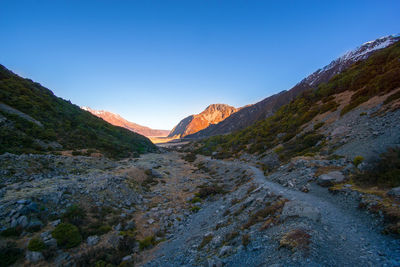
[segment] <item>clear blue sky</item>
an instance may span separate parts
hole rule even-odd
[[[109,0],[83,1],[0,0],[0,63],[18,74],[38,82],[50,89],[57,95],[70,100],[75,104],[113,111],[134,122],[155,128],[170,129],[184,117],[201,111],[210,103],[226,103],[237,107],[256,102],[272,94],[290,88],[306,76],[347,51],[367,41],[383,36],[400,32],[400,1],[236,1],[232,0],[136,1]]]

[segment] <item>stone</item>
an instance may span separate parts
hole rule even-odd
[[[232,247],[230,246],[223,246],[220,251],[219,256],[223,256],[231,253],[232,249]]]
[[[62,220],[58,219],[56,220],[51,222],[51,225],[55,227],[62,222],[60,221]]]
[[[297,201],[290,201],[285,203],[282,213],[281,217],[283,220],[290,217],[304,217],[316,222],[320,221],[321,217],[321,214],[319,210],[315,207],[310,206],[307,204],[303,202]]]
[[[387,195],[393,197],[397,199],[400,199],[400,187],[394,187],[396,188],[392,188],[389,192],[388,190]]]
[[[44,241],[45,245],[50,248],[55,248],[57,247],[57,243],[56,239],[52,238],[49,239]]]
[[[40,220],[36,219],[31,219],[31,220],[27,226],[27,230],[32,232],[40,230],[43,226],[43,224]]]
[[[21,226],[23,228],[27,227],[29,222],[27,217],[26,216],[22,216],[18,218],[17,221],[17,226]]]
[[[124,230],[130,230],[135,228],[136,226],[135,221],[133,220],[131,220],[127,222],[125,228],[124,226]]]
[[[154,219],[150,219],[147,221],[148,224],[152,224],[156,221]]]
[[[99,241],[99,237],[96,235],[92,236],[90,236],[87,238],[87,242],[88,246],[92,246],[96,245]]]
[[[128,255],[122,258],[122,262],[128,262],[132,261],[132,256],[130,255]]]
[[[218,258],[209,258],[207,259],[208,267],[222,267],[222,263],[220,259]]]
[[[26,257],[25,257],[27,261],[32,262],[37,262],[44,259],[44,257],[42,253],[40,252],[31,251],[27,250],[26,255]]]
[[[117,223],[119,224],[115,226],[114,229],[114,230],[119,231],[122,229],[121,223]]]
[[[333,171],[326,174],[323,174],[318,177],[317,182],[320,186],[327,187],[331,186],[335,183],[339,183],[344,181],[345,178],[341,171]]]

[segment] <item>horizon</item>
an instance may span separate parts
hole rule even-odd
[[[190,115],[199,113],[211,104],[223,103],[237,108],[252,104],[283,90],[288,90],[304,78],[347,52],[369,41],[399,32],[397,13],[400,3],[396,1],[368,1],[347,3],[343,1],[327,4],[314,1],[292,3],[292,5],[237,1],[207,2],[157,1],[126,3],[105,1],[95,2],[59,1],[21,2],[5,1],[0,12],[0,32],[7,38],[0,43],[0,64],[21,76],[39,83],[53,91],[55,95],[70,101],[74,104],[115,113],[132,122],[155,129],[171,130],[180,120]]]

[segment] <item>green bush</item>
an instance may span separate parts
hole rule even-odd
[[[357,156],[353,159],[353,163],[356,167],[364,161],[364,157],[361,156]]]
[[[143,239],[144,240],[139,240],[139,246],[140,250],[143,250],[151,247],[155,245],[156,243],[155,237],[153,236],[149,236]]]
[[[86,213],[84,209],[76,205],[71,205],[63,215],[62,217],[64,221],[71,223],[78,226],[83,223],[83,222],[86,217]]]
[[[38,252],[42,251],[47,248],[46,247],[45,243],[40,239],[38,238],[35,238],[31,239],[28,245],[28,249],[31,251],[38,251]]]
[[[67,223],[60,223],[55,229],[52,233],[52,235],[57,241],[58,246],[60,246],[66,248],[70,248],[78,246],[81,242],[82,241],[82,237],[80,233],[78,228],[74,225]]]
[[[386,152],[380,155],[380,159],[372,170],[363,171],[355,176],[354,179],[357,184],[364,185],[376,186],[385,187],[393,187],[400,186],[400,148],[389,148]]]
[[[3,237],[17,237],[21,234],[22,230],[22,229],[14,227],[10,228],[8,228],[2,231],[0,234]]]
[[[15,243],[7,243],[5,246],[0,248],[0,266],[9,266],[13,264],[18,260],[23,257],[23,250],[18,248],[17,248]]]

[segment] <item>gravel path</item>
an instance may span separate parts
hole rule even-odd
[[[251,244],[248,249],[242,249],[223,260],[226,266],[269,266],[273,264],[277,266],[384,266],[400,266],[400,242],[388,236],[381,235],[376,227],[371,223],[372,219],[354,207],[347,208],[334,202],[340,200],[326,191],[313,191],[305,193],[287,188],[266,179],[262,171],[253,166],[240,162],[234,162],[218,161],[219,163],[237,167],[239,165],[249,169],[254,173],[253,182],[263,190],[271,191],[299,204],[304,207],[309,207],[320,212],[320,219],[312,224],[313,240],[311,251],[305,258],[292,260],[290,255],[277,249],[277,242],[268,236],[260,234]],[[174,238],[160,245],[153,253],[154,259],[143,266],[198,266],[204,264],[204,259],[196,259],[197,247],[193,240],[197,240],[212,230],[217,222],[224,218],[221,213],[226,202],[222,197],[215,201],[203,206],[201,210],[190,218],[182,229],[176,233]]]

